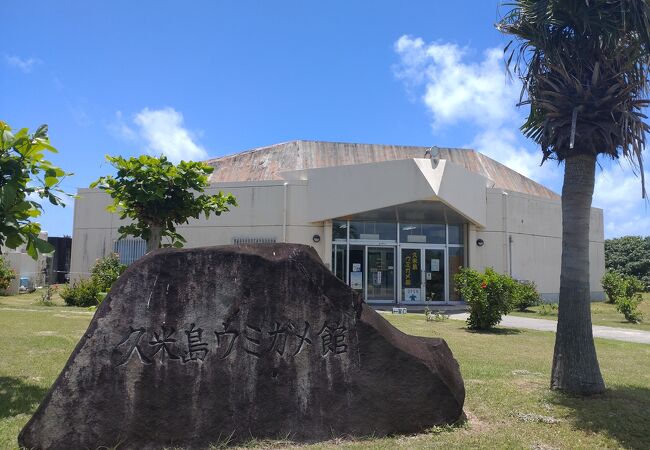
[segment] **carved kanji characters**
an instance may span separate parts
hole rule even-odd
[[[226,351],[219,359],[224,359],[228,357],[232,352],[236,341],[239,336],[239,332],[235,330],[229,330],[229,323],[225,322],[224,321],[223,326],[224,330],[222,332],[214,331],[217,338],[217,347],[227,346]]]
[[[296,350],[291,356],[295,356],[299,354],[302,350],[305,344],[313,345],[311,339],[308,337],[310,329],[310,324],[305,320],[305,327],[303,332],[299,332],[295,325],[293,323],[289,322],[288,328],[291,334],[299,340],[299,344]]]
[[[267,350],[271,352],[275,350],[279,355],[283,355],[285,350],[288,326],[281,327],[279,322],[274,322],[274,328],[270,331],[268,333],[272,340],[271,344]]]
[[[322,355],[324,356],[330,353],[339,354],[347,352],[346,336],[347,330],[342,324],[330,324],[326,322],[319,333],[322,341]]]
[[[247,324],[244,333],[245,343],[244,348],[245,352],[254,356],[259,357],[262,355],[260,350],[261,346],[262,332],[261,328]]]
[[[131,340],[131,345],[124,358],[121,363],[114,367],[119,367],[126,364],[130,359],[133,353],[137,353],[140,360],[143,364],[151,364],[151,360],[145,356],[139,346],[139,342],[142,336],[146,332],[145,328],[141,328],[135,329],[130,326],[129,329],[129,335],[121,342],[116,346],[118,347],[124,344],[130,340],[131,336],[136,335],[135,339]]]
[[[167,327],[162,325],[160,334],[154,332],[154,338],[149,343],[150,346],[154,347],[155,351],[151,356],[153,358],[156,354],[161,353],[161,361],[165,361],[165,355],[174,361],[181,358],[173,353],[170,346],[178,340],[172,338],[176,330],[172,327]]]
[[[202,342],[202,334],[203,330],[200,328],[195,328],[195,324],[192,322],[190,329],[185,331],[188,341],[188,352],[183,357],[183,362],[194,361],[203,361],[208,352],[207,347],[207,343]]]

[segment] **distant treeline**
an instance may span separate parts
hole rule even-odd
[[[646,287],[647,291],[650,287],[650,236],[646,237],[636,236],[625,236],[619,238],[609,239],[605,240],[605,265],[607,270],[614,270],[621,273],[634,276],[640,279]]]

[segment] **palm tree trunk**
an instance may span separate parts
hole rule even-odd
[[[150,225],[149,230],[149,235],[147,241],[147,254],[153,250],[160,248],[162,237],[162,227],[157,225]]]
[[[598,362],[593,338],[590,305],[589,242],[590,217],[595,178],[595,169],[596,157],[592,155],[577,155],[565,159],[565,173],[562,194],[562,249],[559,312],[552,371],[551,388],[581,395],[587,395],[603,392],[605,388]]]

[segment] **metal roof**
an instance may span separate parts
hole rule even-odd
[[[298,140],[254,149],[231,155],[205,161],[215,168],[210,178],[211,182],[282,180],[280,173],[285,171],[360,164],[400,159],[423,158],[427,147],[308,141]],[[439,148],[439,157],[461,166],[469,171],[482,175],[490,180],[488,187],[507,190],[555,200],[560,199],[559,195],[542,185],[522,175],[502,164],[472,149]]]

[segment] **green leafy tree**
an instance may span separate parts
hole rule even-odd
[[[645,147],[645,134],[650,128],[644,121],[643,108],[650,104],[646,98],[650,52],[650,2],[645,0],[513,0],[508,11],[496,27],[515,38],[506,46],[507,64],[523,82],[521,104],[531,107],[527,119],[521,128],[525,136],[539,144],[543,153],[542,163],[551,158],[564,164],[564,179],[562,191],[562,253],[558,323],[550,387],[576,394],[595,394],[605,390],[594,346],[590,310],[589,261],[589,228],[597,156],[615,159],[626,157],[636,165],[644,187],[642,151]]]
[[[60,196],[63,192],[59,187],[62,181],[68,174],[45,159],[45,152],[58,153],[51,144],[47,135],[47,125],[42,125],[31,135],[26,127],[14,133],[11,127],[0,120],[0,246],[15,249],[26,243],[26,251],[35,260],[39,253],[49,253],[55,249],[39,237],[41,225],[33,220],[42,214],[42,205],[33,199],[36,196],[54,205],[65,206]]]
[[[209,187],[208,177],[214,168],[202,162],[181,162],[175,166],[165,156],[155,157],[143,155],[126,159],[119,156],[106,156],[107,160],[118,170],[116,176],[103,176],[91,184],[91,188],[96,187],[108,193],[114,199],[113,204],[109,206],[109,211],[120,212],[120,219],[132,219],[132,223],[121,226],[118,230],[120,237],[131,236],[140,237],[147,241],[147,251],[162,247],[162,238],[168,238],[169,246],[182,247],[186,240],[175,230],[178,224],[188,223],[190,218],[198,218],[203,214],[208,217],[212,214],[218,215],[229,210],[229,206],[237,206],[234,196],[220,192],[214,195],[203,194],[205,188]]]
[[[646,290],[650,284],[650,237],[630,236],[625,236],[619,238],[609,239],[605,240],[605,266],[608,271],[615,271],[622,274],[634,276],[642,281]]]

